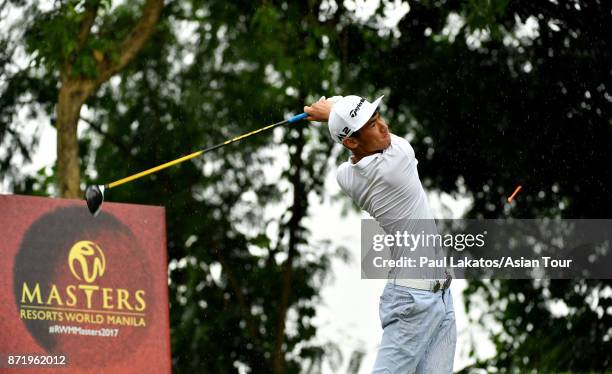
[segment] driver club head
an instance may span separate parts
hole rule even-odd
[[[91,185],[93,186],[88,186],[85,192],[85,199],[87,203],[88,208],[90,212],[94,217],[98,215],[101,209],[102,204],[104,199],[104,186],[100,185]]]

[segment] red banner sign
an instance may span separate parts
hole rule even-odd
[[[91,216],[84,201],[23,196],[0,195],[0,353],[0,367],[32,368],[38,372],[42,368],[67,368],[70,372],[113,373],[171,372],[167,278],[165,211],[163,207],[106,203],[98,217]]]

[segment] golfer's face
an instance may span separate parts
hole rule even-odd
[[[359,131],[359,135],[358,139],[360,144],[366,152],[374,152],[386,149],[390,144],[390,135],[388,127],[386,123],[377,110],[372,117]]]

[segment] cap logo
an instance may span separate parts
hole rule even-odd
[[[357,116],[357,112],[358,112],[362,105],[365,100],[366,99],[362,98],[361,99],[355,108],[349,112],[351,118]]]
[[[341,131],[341,133],[337,135],[337,136],[340,142],[341,141],[349,134],[350,130],[348,127],[344,127]]]

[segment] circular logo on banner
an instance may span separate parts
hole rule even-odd
[[[66,354],[71,368],[102,368],[128,358],[149,335],[149,326],[155,317],[152,312],[154,301],[149,263],[137,239],[129,228],[113,215],[103,212],[94,218],[82,207],[67,207],[57,209],[40,217],[26,231],[15,259],[13,274],[15,303],[21,320],[35,341],[48,352]]]
[[[73,245],[70,251],[68,261],[71,272],[78,280],[84,280],[89,283],[93,283],[96,279],[98,277],[104,274],[106,263],[104,254],[99,246],[95,243],[86,240],[84,241],[80,241]],[[78,266],[74,267],[76,263]]]

